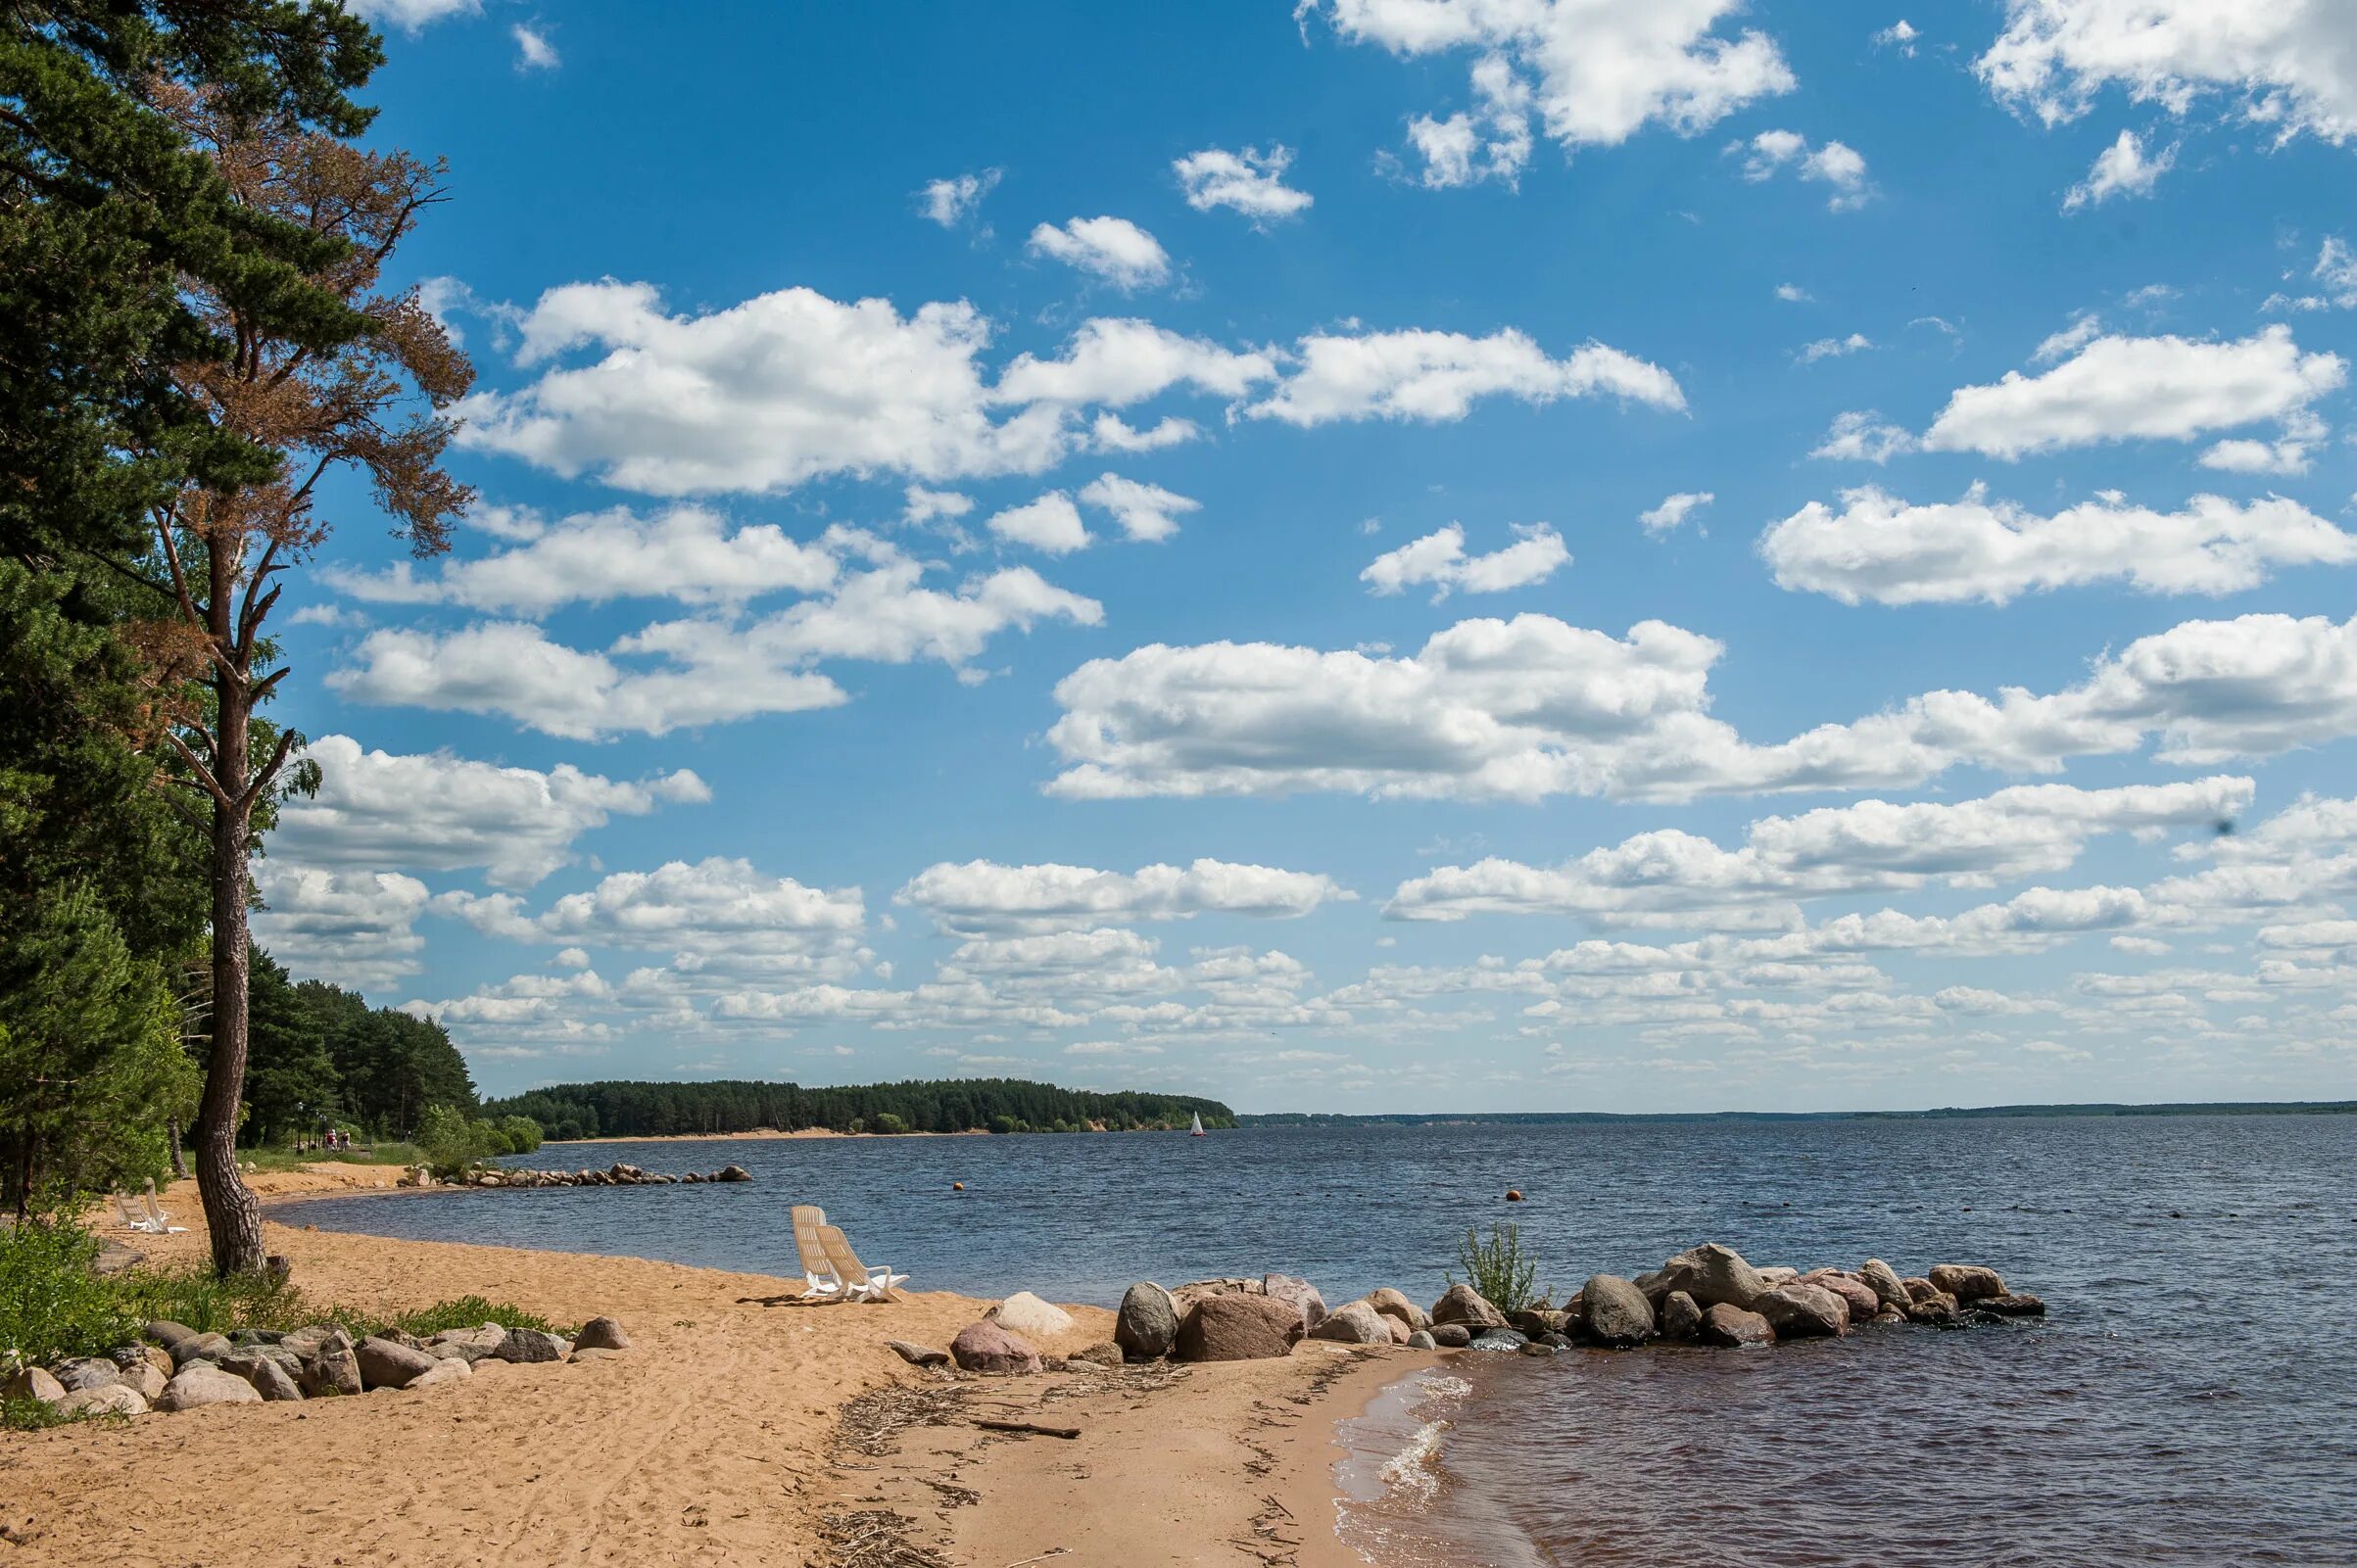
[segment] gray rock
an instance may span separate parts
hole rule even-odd
[[[952,1359],[948,1353],[903,1341],[888,1341],[888,1347],[908,1363],[925,1367],[947,1366]]]
[[[560,1336],[543,1330],[512,1328],[505,1331],[498,1347],[491,1353],[511,1363],[525,1363],[562,1360],[571,1348]]]
[[[57,1402],[56,1408],[62,1415],[78,1416],[101,1414],[139,1415],[149,1412],[151,1402],[141,1394],[127,1385],[116,1383],[69,1393]]]
[[[168,1354],[156,1347],[138,1344],[128,1344],[113,1348],[107,1355],[120,1369],[127,1371],[138,1366],[147,1365],[163,1371],[168,1378],[172,1365]]]
[[[969,1325],[954,1338],[949,1353],[960,1368],[970,1371],[999,1375],[1022,1375],[1041,1371],[1041,1359],[1035,1349],[1020,1336],[986,1318]]]
[[[1846,1335],[1850,1321],[1848,1302],[1831,1291],[1796,1280],[1769,1288],[1755,1302],[1755,1309],[1770,1323],[1780,1340]]]
[[[1599,1344],[1615,1348],[1633,1348],[1657,1337],[1658,1327],[1652,1306],[1642,1291],[1630,1280],[1601,1273],[1590,1278],[1580,1292],[1584,1307],[1583,1328],[1588,1338]]]
[[[198,1332],[183,1324],[170,1320],[151,1320],[143,1324],[141,1331],[142,1337],[168,1351],[174,1345],[183,1340],[196,1337]]]
[[[1859,1271],[1859,1277],[1875,1295],[1881,1307],[1904,1312],[1911,1300],[1900,1278],[1890,1264],[1879,1259],[1869,1259]]]
[[[448,1330],[437,1334],[423,1347],[426,1353],[439,1358],[457,1358],[472,1363],[500,1353],[508,1332],[504,1326],[494,1323],[470,1329]]]
[[[364,1388],[371,1390],[382,1388],[406,1388],[418,1377],[443,1362],[422,1351],[411,1348],[383,1337],[371,1336],[361,1341],[354,1351]]]
[[[1520,1310],[1508,1314],[1509,1325],[1523,1333],[1535,1341],[1542,1335],[1552,1333],[1562,1335],[1567,1334],[1577,1325],[1567,1311],[1535,1308]]]
[[[1793,1282],[1799,1278],[1800,1272],[1797,1268],[1786,1266],[1766,1266],[1756,1270],[1764,1288],[1771,1288],[1776,1285]]]
[[[1430,1310],[1429,1320],[1432,1325],[1462,1324],[1475,1332],[1508,1327],[1503,1312],[1467,1284],[1454,1282]]]
[[[1076,1325],[1070,1313],[1029,1291],[1020,1291],[1004,1299],[986,1312],[986,1316],[1013,1333],[1034,1341],[1052,1340],[1071,1332]]]
[[[1169,1354],[1175,1344],[1178,1327],[1178,1314],[1173,1296],[1157,1284],[1142,1281],[1126,1291],[1117,1317],[1114,1339],[1129,1359],[1148,1362]]]
[[[630,1338],[616,1319],[609,1316],[597,1316],[584,1323],[574,1342],[576,1350],[589,1349],[618,1351],[628,1350],[631,1346]]]
[[[248,1327],[231,1331],[227,1336],[233,1347],[244,1348],[277,1344],[285,1337],[282,1332]]]
[[[167,1374],[145,1360],[122,1370],[118,1386],[134,1390],[149,1406],[161,1397],[168,1381]]]
[[[43,1368],[33,1366],[21,1368],[0,1387],[0,1394],[9,1399],[28,1399],[51,1404],[62,1401],[68,1392],[55,1376]]]
[[[1437,1324],[1424,1331],[1439,1349],[1463,1349],[1468,1346],[1473,1336],[1470,1328],[1464,1324]]]
[[[1438,1345],[1432,1332],[1427,1330],[1416,1330],[1411,1332],[1407,1341],[1408,1348],[1426,1351],[1438,1349]]]
[[[1530,1341],[1518,1331],[1505,1326],[1488,1330],[1472,1338],[1467,1348],[1474,1351],[1489,1352],[1518,1352]]]
[[[2046,1307],[2042,1299],[2034,1295],[2016,1292],[1997,1296],[1975,1299],[1969,1305],[1970,1310],[2001,1317],[2029,1317],[2045,1315]]]
[[[208,1361],[199,1359],[185,1362],[170,1380],[154,1408],[163,1411],[181,1411],[215,1404],[263,1402],[262,1397],[250,1383]]]
[[[1305,1332],[1315,1332],[1328,1315],[1322,1294],[1307,1279],[1278,1273],[1269,1273],[1263,1279],[1264,1293],[1274,1299],[1283,1300],[1293,1305],[1302,1314]]]
[[[193,1361],[212,1361],[234,1348],[226,1337],[216,1334],[190,1334],[168,1347],[176,1368],[183,1369]]]
[[[116,1385],[120,1380],[120,1368],[109,1357],[79,1357],[56,1363],[51,1369],[61,1387],[69,1394],[96,1390]]]
[[[1310,1332],[1309,1338],[1358,1345],[1389,1345],[1394,1343],[1390,1326],[1392,1321],[1364,1301],[1353,1301],[1338,1307]]]
[[[438,1359],[433,1365],[410,1381],[406,1387],[412,1390],[438,1386],[470,1378],[473,1371],[472,1365],[461,1358]]]
[[[1713,1305],[1705,1311],[1700,1338],[1703,1343],[1723,1348],[1747,1348],[1772,1345],[1777,1335],[1766,1318],[1758,1313],[1721,1303]]]
[[[1532,1345],[1546,1348],[1557,1351],[1566,1351],[1576,1348],[1574,1341],[1564,1334],[1554,1332],[1547,1332],[1532,1337]]]
[[[246,1380],[265,1402],[300,1401],[303,1395],[296,1378],[279,1356],[267,1353],[278,1351],[276,1346],[233,1349],[216,1362],[221,1370]],[[285,1360],[294,1360],[299,1368],[298,1358],[286,1355]]]
[[[1692,1343],[1700,1337],[1704,1319],[1703,1310],[1690,1295],[1683,1291],[1673,1291],[1664,1296],[1660,1315],[1660,1325],[1662,1339],[1682,1343]]]
[[[1723,1303],[1749,1310],[1766,1285],[1759,1275],[1737,1252],[1716,1243],[1704,1243],[1666,1260],[1662,1269],[1647,1278],[1657,1283],[1663,1298],[1670,1291],[1684,1291],[1700,1306],[1706,1307]]]

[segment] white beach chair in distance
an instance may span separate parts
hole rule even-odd
[[[846,1282],[837,1271],[827,1253],[822,1233],[827,1228],[824,1211],[815,1206],[794,1206],[792,1211],[792,1229],[806,1282],[803,1300],[842,1300]]]
[[[891,1274],[888,1267],[868,1268],[860,1262],[843,1232],[835,1225],[821,1225],[819,1233],[825,1253],[837,1277],[844,1281],[846,1299],[873,1302],[894,1301],[893,1288],[907,1280],[907,1274]]]
[[[129,1196],[118,1191],[114,1195],[121,1224],[136,1232],[152,1233],[154,1228],[151,1220],[133,1210]]]
[[[187,1227],[168,1224],[168,1213],[161,1209],[153,1180],[149,1179],[145,1184],[143,1201],[148,1222],[144,1228],[151,1234],[167,1234],[185,1233]]]

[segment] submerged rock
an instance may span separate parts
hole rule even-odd
[[[1032,1343],[997,1323],[986,1319],[970,1324],[953,1339],[949,1352],[959,1367],[969,1371],[999,1375],[1023,1375],[1041,1371],[1041,1358]]]
[[[1969,1304],[1970,1310],[2005,1318],[2044,1316],[2046,1311],[2045,1305],[2041,1298],[2031,1294],[2015,1292],[1998,1296],[1979,1298]]]
[[[1283,1357],[1304,1333],[1299,1312],[1292,1305],[1259,1293],[1212,1296],[1196,1303],[1183,1316],[1173,1351],[1177,1359],[1192,1362]]]
[[[1117,1317],[1114,1338],[1128,1359],[1148,1362],[1169,1354],[1175,1344],[1178,1327],[1178,1307],[1171,1294],[1151,1281],[1134,1284],[1125,1293]]]

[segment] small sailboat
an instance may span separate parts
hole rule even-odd
[[[1198,1113],[1193,1116],[1189,1135],[1195,1137],[1202,1137],[1207,1135]]]

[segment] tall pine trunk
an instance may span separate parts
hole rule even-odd
[[[196,1124],[196,1174],[204,1205],[216,1272],[222,1274],[259,1272],[264,1265],[260,1206],[237,1169],[236,1143],[248,1051],[249,996],[249,803],[246,799],[252,695],[242,669],[225,667],[216,670],[213,765],[221,792],[214,801],[210,873],[212,884],[212,1029],[205,1088]],[[233,648],[229,610],[234,601],[234,555],[216,547],[211,559],[213,631],[219,648]]]

